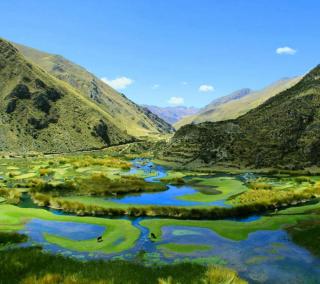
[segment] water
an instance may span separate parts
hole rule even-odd
[[[235,241],[222,237],[208,228],[185,226],[162,226],[162,240],[154,243],[149,237],[149,230],[141,225],[141,221],[148,218],[136,218],[120,217],[131,221],[133,226],[139,229],[140,235],[135,245],[130,249],[117,254],[107,254],[100,252],[79,252],[60,247],[45,240],[44,234],[49,234],[66,238],[76,241],[95,239],[104,233],[106,228],[102,226],[71,222],[50,221],[35,219],[28,222],[22,232],[29,236],[30,241],[22,246],[40,244],[47,251],[83,259],[114,259],[119,258],[142,262],[148,265],[163,263],[172,263],[182,261],[196,261],[200,260],[206,263],[215,263],[224,264],[238,271],[240,275],[251,283],[320,283],[320,260],[312,255],[305,249],[293,243],[286,232],[282,230],[268,231],[257,231],[248,235],[245,240]],[[193,202],[183,201],[183,205],[175,197],[192,193],[194,189],[187,186],[180,187],[170,186],[168,190],[160,193],[149,193],[131,196],[126,196],[120,199],[113,199],[119,202],[141,204],[173,205],[189,206]],[[130,171],[130,175],[141,169],[153,176],[145,178],[149,182],[156,182],[161,178],[167,176],[164,168],[147,163],[141,167],[142,160],[138,160]],[[165,244],[190,245],[206,245],[209,249],[185,253],[171,251],[158,247]],[[260,219],[259,214],[243,218],[231,218],[230,220],[238,222],[254,222]],[[24,207],[33,206],[26,197]],[[120,237],[116,242],[120,244],[123,240]],[[224,207],[224,199],[219,204]],[[64,214],[61,210],[54,214]]]
[[[231,205],[227,204],[225,200],[221,200],[210,202],[202,202],[182,200],[177,199],[178,197],[190,194],[193,194],[199,192],[190,186],[180,186],[168,185],[168,189],[166,191],[145,193],[131,195],[127,195],[115,198],[110,198],[106,199],[106,200],[118,203],[125,204],[149,205],[168,206],[204,206],[202,205],[225,207],[231,207]],[[167,177],[166,169],[163,167],[141,159],[137,159],[133,161],[133,166],[128,174],[136,174],[138,170],[142,170],[146,175],[150,174],[150,176],[145,178],[145,181],[150,182],[158,182],[162,178]]]
[[[286,232],[282,230],[270,231],[258,231],[250,234],[246,240],[234,241],[220,236],[208,228],[185,226],[162,226],[162,241],[153,243],[149,238],[149,230],[139,224],[145,218],[134,218],[131,223],[140,230],[140,236],[134,247],[119,254],[105,254],[101,252],[76,252],[47,242],[44,237],[45,233],[75,240],[84,240],[96,238],[104,233],[105,227],[96,225],[67,222],[49,221],[34,219],[30,221],[22,232],[28,234],[30,239],[29,243],[24,245],[40,244],[47,251],[77,258],[90,260],[97,259],[111,259],[120,258],[135,261],[141,261],[145,260],[147,265],[197,260],[201,259],[209,263],[225,264],[238,271],[241,276],[253,283],[319,283],[320,275],[320,260],[312,255],[306,250],[294,244],[289,238]],[[164,244],[193,245],[204,245],[209,246],[207,250],[196,251],[188,253],[181,253],[162,249],[157,246]]]
[[[48,234],[70,239],[75,241],[79,241],[91,239],[100,236],[105,232],[106,228],[103,226],[82,223],[72,222],[49,221],[41,219],[34,219],[27,223],[22,233],[26,233],[33,241],[38,242],[45,242],[44,234]]]
[[[239,272],[241,276],[247,279],[252,283],[320,283],[320,260],[312,255],[306,250],[298,246],[291,242],[286,232],[282,230],[272,231],[258,231],[250,234],[246,240],[238,241],[233,241],[220,236],[209,229],[204,228],[181,226],[168,226],[162,228],[163,234],[163,239],[162,244],[170,243],[181,244],[192,244],[207,245],[211,248],[206,251],[198,251],[188,254],[188,259],[197,258],[202,258],[214,256],[219,258],[227,263],[229,267],[233,268]],[[167,258],[172,260],[186,257],[185,254],[171,252],[171,256],[167,254]],[[182,231],[189,232],[183,235],[175,233],[176,231]]]

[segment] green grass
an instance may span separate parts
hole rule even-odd
[[[20,233],[10,232],[1,232],[0,230],[0,249],[1,247],[1,246],[5,246],[5,245],[21,243],[26,242],[28,238],[27,237],[26,235],[18,234]]]
[[[25,248],[21,249],[10,250],[1,252],[0,263],[0,283],[3,284],[26,284],[37,283],[41,284],[56,283],[70,283],[89,284],[93,283],[102,284],[123,284],[132,283],[143,284],[148,283],[153,284],[157,284],[159,278],[167,278],[172,277],[175,283],[190,283],[201,284],[207,270],[206,266],[194,263],[183,263],[163,266],[157,265],[147,267],[141,264],[119,260],[113,261],[81,261],[58,255],[53,255],[43,252],[39,249],[35,248]],[[45,281],[45,279],[59,279],[59,281],[53,282]],[[63,279],[69,279],[69,282],[63,282]]]
[[[141,225],[146,227],[157,236],[157,241],[161,241],[162,231],[162,227],[167,226],[183,226],[207,228],[215,232],[221,236],[237,241],[246,239],[250,233],[260,230],[276,230],[291,224],[293,225],[300,221],[313,219],[320,220],[320,216],[307,213],[309,211],[320,207],[320,203],[317,204],[291,208],[277,212],[279,213],[269,216],[264,216],[260,219],[249,223],[224,220],[203,221],[201,220],[187,220],[165,219],[154,219],[144,220],[140,222]]]
[[[114,220],[102,218],[66,216],[55,215],[45,210],[39,209],[25,209],[10,205],[0,205],[0,230],[4,231],[15,230],[21,230],[28,221],[35,218],[52,221],[77,222],[99,225],[106,227],[106,231],[103,235],[104,242],[99,243],[94,239],[83,241],[73,241],[63,238],[50,235],[45,235],[45,237],[48,241],[63,247],[72,249],[78,251],[101,251],[107,253],[114,253],[129,249],[129,248],[133,247],[140,234],[139,230],[133,226],[132,226],[130,222],[126,220]],[[118,239],[122,239],[121,243],[114,245],[114,244]]]
[[[320,220],[307,220],[305,221],[301,221],[294,225],[287,228],[287,230],[293,241],[299,245],[305,247],[315,255],[320,257],[320,245],[319,247],[320,239]]]
[[[177,199],[188,201],[207,202],[211,202],[226,199],[233,195],[238,194],[247,190],[247,187],[240,181],[232,177],[214,177],[212,178],[196,178],[195,188],[200,187],[200,191],[202,187],[210,187],[221,192],[222,193],[216,194],[206,194],[199,192],[194,193],[177,197]]]
[[[168,244],[163,244],[156,246],[161,250],[169,251],[173,252],[182,253],[186,254],[194,252],[204,251],[208,250],[212,248],[211,246],[204,245],[186,244],[166,243]]]

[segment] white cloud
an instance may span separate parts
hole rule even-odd
[[[201,92],[210,92],[214,91],[214,87],[212,85],[202,84],[204,85],[200,85],[199,90]]]
[[[286,46],[284,47],[280,47],[276,49],[276,53],[280,55],[284,54],[289,55],[294,55],[297,51],[294,49],[290,47]]]
[[[185,86],[186,85],[188,85],[188,82],[184,81],[182,81],[181,84]]]
[[[153,88],[154,90],[159,88],[161,86],[159,84],[155,84],[152,86],[152,90]]]
[[[103,81],[103,82],[109,85],[113,88],[117,90],[122,90],[126,88],[130,85],[133,84],[134,80],[131,79],[124,76],[123,76],[121,77],[120,77],[110,80],[104,77],[100,79]]]
[[[180,97],[171,97],[168,101],[168,103],[172,105],[177,105],[175,106],[179,105],[183,105],[184,103],[184,98]]]

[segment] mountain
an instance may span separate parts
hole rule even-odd
[[[268,99],[277,94],[291,87],[297,83],[302,77],[293,77],[295,78],[283,79],[278,81],[268,86],[263,89],[258,91],[254,91],[247,88],[239,90],[230,94],[226,96],[215,100],[199,111],[199,113],[194,116],[189,116],[182,119],[173,125],[177,129],[184,125],[192,123],[199,123],[207,121],[219,121],[237,118],[238,117],[246,113],[250,110],[260,105]]]
[[[191,166],[201,165],[214,166],[220,166],[253,167],[257,168],[268,167],[283,167],[291,169],[303,168],[320,165],[320,64],[305,76],[294,86],[274,96],[261,105],[236,119],[216,122],[208,122],[192,125],[187,125],[180,128],[160,155],[162,159],[172,161]]]
[[[26,153],[31,151],[46,152],[65,152],[96,148],[130,142],[133,138],[117,127],[111,119],[109,114],[104,111],[89,99],[79,94],[76,89],[62,81],[57,79],[26,59],[12,44],[0,38],[0,152]]]
[[[136,104],[120,93],[113,89],[82,67],[58,55],[51,54],[44,52],[18,44],[14,44],[17,49],[30,61],[39,66],[47,72],[58,79],[66,82],[78,91],[82,95],[87,98],[104,111],[108,116],[110,120],[122,130],[133,136],[137,137],[163,134],[173,132],[173,127],[160,118],[144,108]]]
[[[179,106],[175,107],[161,107],[150,105],[144,105],[142,106],[146,108],[171,125],[175,123],[184,117],[196,114],[199,110],[198,108],[192,107]]]

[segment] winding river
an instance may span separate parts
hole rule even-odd
[[[48,251],[82,259],[129,259],[149,265],[160,263],[172,263],[186,261],[194,261],[205,263],[225,264],[237,270],[239,274],[251,283],[320,283],[320,260],[305,249],[294,244],[284,230],[264,231],[256,231],[250,234],[247,239],[239,241],[230,240],[221,236],[208,228],[188,226],[162,226],[162,240],[154,243],[149,237],[149,230],[139,223],[148,218],[125,218],[131,221],[133,225],[140,230],[140,236],[134,247],[119,254],[106,254],[99,252],[76,252],[47,242],[44,235],[49,234],[71,239],[75,241],[95,238],[103,233],[104,227],[98,225],[51,221],[36,219],[29,221],[21,232],[27,234],[30,240],[25,246],[40,244]],[[189,186],[178,187],[169,185],[169,189],[163,192],[151,193],[145,193],[108,199],[120,203],[187,206],[196,204],[194,202],[184,201],[176,199],[177,196],[192,193],[197,190]],[[166,169],[140,159],[134,161],[129,174],[133,174],[142,169],[146,175],[151,174],[145,180],[149,182],[155,182],[166,175]],[[188,251],[171,250],[169,246],[173,244],[178,247],[188,246],[192,245],[195,249]],[[241,220],[236,219],[232,221],[245,222],[254,222],[261,216],[251,216]],[[223,200],[209,204],[217,206],[226,206]],[[119,238],[118,242],[123,241]]]

